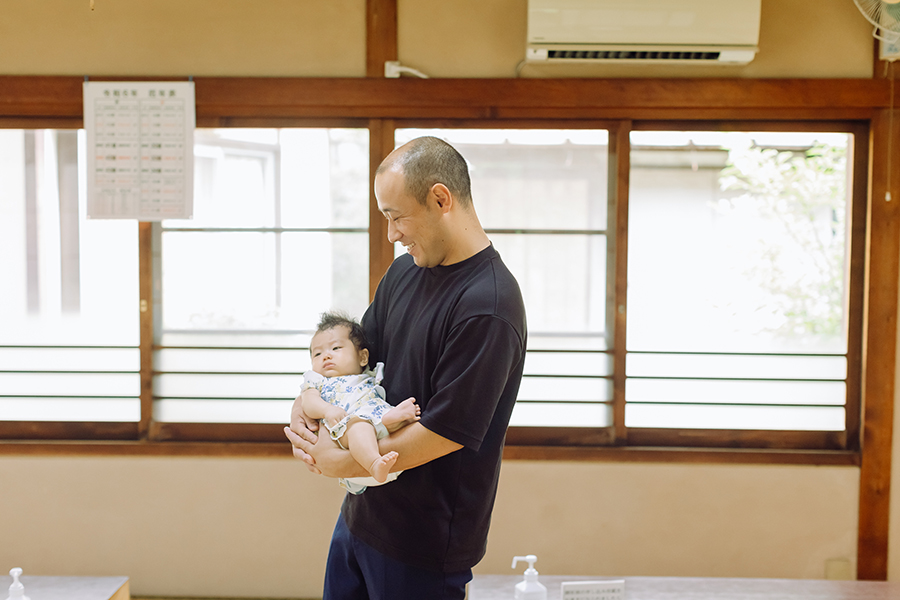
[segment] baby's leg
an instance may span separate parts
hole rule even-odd
[[[396,452],[389,452],[382,456],[379,452],[374,425],[367,421],[354,417],[349,420],[345,436],[349,445],[349,450],[354,459],[369,472],[371,476],[381,483],[385,482],[391,469],[396,462],[398,457]]]
[[[414,398],[410,397],[388,411],[382,416],[382,423],[390,433],[404,426],[419,420],[421,411]]]

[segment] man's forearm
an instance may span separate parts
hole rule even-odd
[[[453,452],[464,447],[429,430],[419,423],[414,423],[400,429],[379,441],[379,450],[381,454],[391,451],[396,451],[399,457],[391,471],[398,471],[416,467]]]

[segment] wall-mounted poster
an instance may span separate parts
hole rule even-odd
[[[89,218],[120,219],[130,218],[145,221],[191,218],[193,193],[193,134],[195,126],[194,82],[85,82],[84,86],[84,121],[87,137],[87,213]]]

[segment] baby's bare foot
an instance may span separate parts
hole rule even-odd
[[[391,469],[396,462],[399,456],[397,452],[391,451],[376,459],[369,468],[369,472],[374,479],[380,483],[384,483],[389,475]]]
[[[413,397],[405,400],[384,414],[381,422],[390,430],[412,423],[420,419],[421,410]]]
[[[393,410],[396,410],[403,421],[414,420],[418,419],[421,412],[420,408],[416,403],[414,398],[409,398],[396,406]]]

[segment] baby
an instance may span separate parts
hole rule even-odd
[[[399,458],[396,452],[380,454],[377,441],[404,426],[420,419],[420,409],[413,397],[405,400],[395,407],[386,402],[384,389],[379,385],[383,376],[383,363],[378,363],[373,371],[368,369],[369,353],[363,329],[356,321],[336,313],[324,313],[310,344],[312,370],[305,373],[300,398],[302,410],[307,417],[320,420],[336,443],[349,451],[352,457],[369,472],[375,483],[380,484],[388,481],[391,469]],[[359,481],[341,479],[341,485],[357,495],[366,489]]]

